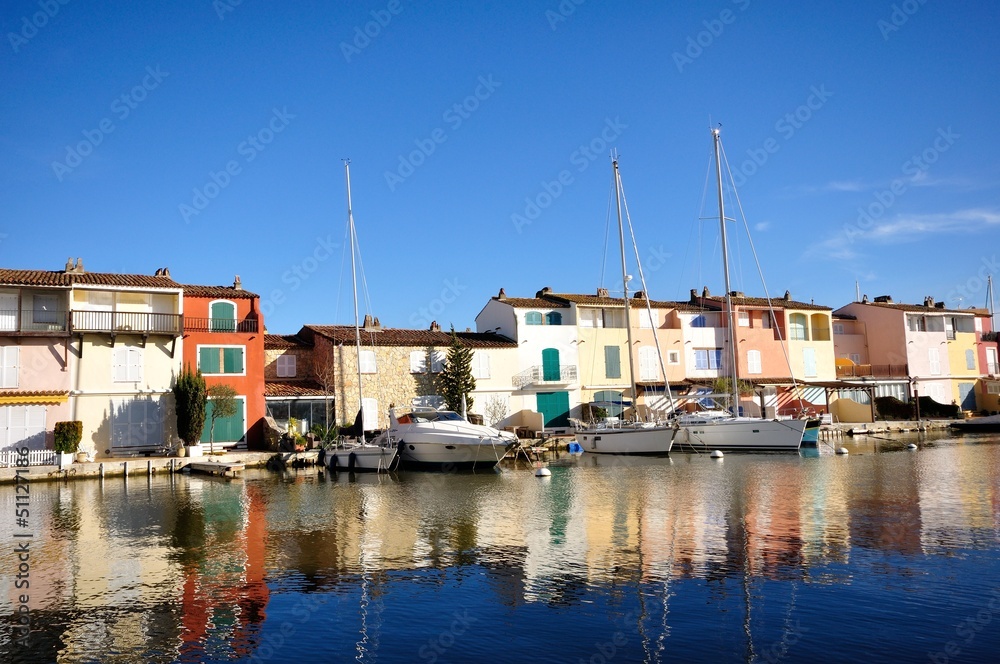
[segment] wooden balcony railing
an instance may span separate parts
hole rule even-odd
[[[130,333],[159,334],[175,336],[181,336],[184,327],[182,315],[174,314],[97,311],[71,311],[71,323],[73,332],[106,333]]]
[[[837,366],[837,378],[844,378],[877,377],[880,378],[904,378],[908,377],[908,365],[872,364],[860,364],[849,366]]]
[[[69,319],[66,310],[58,311],[48,310],[44,311],[24,310],[0,310],[0,333],[7,332],[19,334],[39,335],[52,334],[65,334],[69,328]]]
[[[258,320],[254,319],[247,319],[238,321],[234,319],[214,318],[202,318],[184,317],[184,330],[187,332],[201,332],[258,333]]]

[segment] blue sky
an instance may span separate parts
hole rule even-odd
[[[870,2],[810,3],[733,0],[694,3],[573,1],[499,2],[191,0],[159,3],[11,0],[3,4],[0,117],[0,266],[59,270],[68,256],[83,257],[87,270],[150,273],[166,265],[182,283],[226,284],[238,273],[246,288],[262,294],[269,332],[291,333],[305,323],[350,323],[352,316],[345,252],[346,199],[342,158],[351,157],[353,199],[370,311],[389,327],[425,327],[431,319],[463,330],[497,290],[528,297],[545,285],[562,292],[591,292],[620,282],[614,251],[605,251],[611,169],[607,152],[617,148],[625,191],[653,297],[685,300],[691,287],[722,291],[716,222],[698,220],[715,212],[709,170],[711,127],[721,123],[724,144],[770,293],[837,307],[854,299],[856,279],[863,293],[914,302],[929,294],[956,307],[985,304],[984,274],[996,272],[1000,221],[1000,131],[995,120],[1000,100],[1000,5],[994,2]],[[763,295],[745,235],[733,243],[734,288]]]

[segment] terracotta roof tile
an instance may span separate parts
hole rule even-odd
[[[753,297],[732,297],[732,302],[738,306],[768,308],[770,301],[770,306],[776,309],[810,310],[825,311],[832,311],[831,307],[789,300],[782,298],[770,298],[772,299]],[[699,296],[695,298],[697,302],[713,303],[721,306],[725,299],[724,296],[715,296],[703,297]]]
[[[961,314],[983,316],[989,316],[988,309],[972,308],[963,310],[959,309],[951,309],[939,308],[935,306],[929,306],[922,304],[886,303],[887,302],[869,302],[865,303],[854,303],[863,305],[910,312],[943,313]]]
[[[165,276],[107,273],[68,273],[64,271],[9,269],[0,268],[0,285],[25,286],[60,287],[99,285],[144,288],[181,288],[180,284]]]
[[[302,381],[265,381],[265,397],[283,397],[287,398],[300,397],[319,397],[328,396],[319,384],[313,381],[304,380]]]
[[[265,334],[264,343],[265,350],[289,348],[312,347],[309,343],[295,335],[287,335]]]
[[[496,297],[492,298],[516,308],[568,308],[568,304],[564,302],[556,302],[551,300],[539,298],[525,298],[507,297],[501,300]]]
[[[361,329],[361,346],[385,346],[446,347],[451,344],[451,332],[392,328],[380,328],[376,329]],[[473,348],[517,348],[516,342],[501,335],[490,333],[456,332],[456,336],[467,346]],[[353,344],[355,340],[355,328],[351,326],[336,326],[306,325],[308,329],[331,340],[335,343]]]
[[[198,297],[228,299],[255,299],[259,297],[257,294],[242,289],[238,290],[230,286],[218,286],[190,285],[186,284],[182,286],[184,288],[184,297]]]

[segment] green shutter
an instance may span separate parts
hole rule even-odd
[[[243,373],[243,348],[225,348],[223,351],[223,359],[224,363],[223,372],[229,374],[239,374]]]
[[[543,370],[543,380],[548,381],[559,381],[561,376],[559,360],[559,353],[558,349],[550,348],[542,350]]]
[[[244,403],[242,399],[237,399],[237,412],[233,417],[217,420],[215,424],[214,437],[216,443],[237,442],[247,433],[243,428],[244,411]],[[210,399],[206,405],[206,418],[201,440],[202,444],[210,442],[211,434],[211,417],[213,405]]]
[[[620,348],[617,346],[605,346],[606,378],[621,378],[620,352]]]
[[[200,371],[204,374],[216,374],[220,373],[219,356],[219,348],[215,347],[202,347],[199,351],[199,365]]]
[[[236,314],[236,309],[234,304],[230,302],[216,302],[211,305],[210,315],[211,319],[210,331],[233,332],[236,328],[235,322]]]

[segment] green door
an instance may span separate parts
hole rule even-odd
[[[214,428],[214,439],[215,443],[226,442],[236,442],[245,436],[244,421],[244,403],[243,399],[236,398],[237,409],[235,415],[229,418],[221,418],[216,420]],[[206,443],[210,442],[212,406],[212,402],[210,399],[206,404],[206,419],[202,435],[201,442]]]
[[[558,349],[552,348],[542,350],[543,372],[543,380],[548,381],[556,381],[560,380],[560,376],[559,353]]]
[[[569,392],[554,392],[552,393],[537,393],[537,411],[542,414],[545,427],[567,427],[569,424]]]

